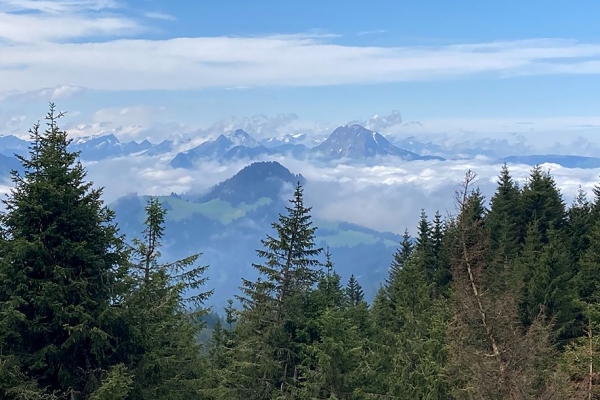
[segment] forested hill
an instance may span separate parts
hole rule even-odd
[[[160,253],[167,211],[156,197],[148,199],[144,228],[136,239],[119,235],[112,213],[101,200],[103,194],[85,180],[85,170],[69,147],[68,135],[57,127],[60,116],[51,106],[46,132],[33,128],[31,151],[22,161],[24,173],[14,175],[14,187],[1,220],[0,251],[0,399],[135,400],[168,399],[600,399],[598,388],[600,313],[600,186],[589,201],[583,193],[567,207],[552,176],[535,166],[524,186],[518,187],[506,166],[500,171],[497,188],[488,205],[477,188],[475,174],[469,170],[456,192],[457,214],[444,219],[437,213],[431,221],[424,210],[415,239],[405,235],[391,261],[390,271],[372,303],[365,302],[360,282],[353,276],[342,283],[328,250],[315,245],[315,226],[300,183],[296,186],[287,208],[273,222],[274,234],[264,236],[252,276],[241,279],[237,292],[238,310],[232,300],[212,327],[212,337],[204,345],[199,341],[206,299],[214,294],[204,289],[206,269],[199,254],[163,263]]]

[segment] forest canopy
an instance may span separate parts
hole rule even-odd
[[[353,276],[343,283],[328,249],[316,246],[310,205],[304,203],[304,188],[299,181],[288,205],[256,248],[260,262],[248,264],[248,277],[240,282],[239,293],[211,324],[211,337],[201,341],[209,311],[204,304],[211,294],[206,288],[201,253],[163,263],[161,256],[166,210],[156,198],[149,198],[144,228],[137,239],[121,236],[112,211],[102,202],[102,190],[88,181],[78,153],[69,151],[70,138],[57,124],[62,116],[51,104],[44,131],[39,123],[30,130],[31,145],[27,156],[19,157],[24,172],[12,172],[13,189],[4,201],[5,209],[0,218],[0,399],[136,400],[172,399],[600,399],[598,387],[600,312],[600,186],[589,201],[583,191],[567,206],[551,174],[535,166],[523,186],[518,185],[505,164],[500,171],[495,192],[488,202],[476,186],[476,174],[469,170],[455,192],[455,212],[448,216],[435,212],[431,219],[423,209],[414,238],[406,231],[389,266],[389,275],[370,304],[365,301],[359,278]]]

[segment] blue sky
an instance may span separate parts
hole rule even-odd
[[[446,123],[450,129],[485,130],[488,119],[490,132],[522,121],[552,119],[555,130],[566,124],[595,125],[600,117],[597,98],[600,85],[600,30],[597,26],[600,3],[591,1],[568,4],[563,1],[396,1],[232,0],[228,1],[138,0],[0,0],[0,99],[0,127],[6,132],[21,132],[44,113],[50,99],[71,113],[70,123],[84,125],[79,134],[91,134],[120,125],[149,127],[153,124],[170,122],[192,127],[209,125],[228,116],[295,114],[301,120],[341,124],[399,110],[405,121],[438,121],[436,130]],[[142,137],[144,129],[123,130]]]

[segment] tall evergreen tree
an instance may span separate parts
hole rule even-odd
[[[552,228],[557,232],[561,232],[565,224],[566,214],[565,205],[560,192],[554,179],[549,172],[542,171],[541,167],[537,166],[532,169],[528,181],[522,191],[522,203],[525,227],[534,221],[537,221],[543,243],[548,243],[547,231]]]
[[[400,246],[394,254],[388,277],[386,279],[386,286],[388,289],[392,286],[394,281],[411,255],[414,246],[412,242],[411,237],[407,229],[405,229]]]
[[[93,189],[91,183],[85,181],[86,173],[78,158],[78,153],[69,151],[67,133],[59,129],[57,121],[64,114],[55,112],[55,107],[52,103],[46,117],[47,129],[41,134],[38,123],[32,130],[29,156],[18,156],[24,168],[24,175],[13,171],[12,178],[15,187],[4,202],[6,209],[1,218],[2,230],[2,263],[0,267],[0,301],[2,326],[12,333],[4,338],[1,354],[13,356],[18,367],[16,371],[50,392],[73,399],[85,399],[101,388],[102,382],[112,373],[122,371],[121,367],[114,369],[123,357],[116,350],[119,344],[128,340],[120,328],[123,322],[120,316],[122,288],[120,284],[127,271],[126,253],[113,221],[114,215],[101,201],[102,189]],[[11,398],[10,388],[2,388],[4,398]],[[131,378],[122,375],[123,383]]]
[[[417,233],[413,255],[415,257],[415,261],[419,264],[421,269],[425,271],[427,282],[437,282],[437,264],[434,251],[434,246],[432,238],[432,227],[425,210],[421,210],[421,214],[417,229]],[[437,289],[437,285],[433,285],[431,289],[435,292]]]
[[[434,216],[431,236],[434,260],[435,260],[435,281],[437,288],[436,293],[441,294],[445,294],[448,290],[451,279],[451,274],[447,249],[446,249],[444,236],[446,228],[445,223],[439,211],[437,211]]]
[[[345,289],[346,297],[347,304],[351,307],[357,306],[364,301],[364,294],[363,290],[361,286],[358,282],[353,274],[352,274],[349,279]]]
[[[303,332],[303,312],[302,308],[309,290],[318,279],[320,262],[316,257],[323,251],[314,244],[316,227],[311,224],[310,207],[304,207],[303,190],[298,182],[291,205],[286,207],[287,215],[280,215],[279,220],[272,225],[276,233],[276,237],[268,235],[262,242],[264,249],[257,250],[258,257],[265,259],[266,263],[253,265],[260,275],[256,281],[243,279],[239,298],[244,308],[237,325],[238,342],[236,366],[240,371],[238,385],[238,397],[262,399],[277,396],[284,398],[293,398],[299,391],[299,371],[301,345],[295,339],[299,332]]]
[[[490,200],[490,210],[487,216],[487,223],[490,233],[490,249],[492,256],[498,258],[503,262],[506,260],[513,260],[517,255],[525,233],[522,227],[522,219],[521,194],[518,184],[514,181],[506,164],[504,164],[497,182],[497,188]]]
[[[131,290],[126,299],[130,329],[135,333],[137,351],[131,357],[131,363],[134,374],[132,397],[136,399],[187,399],[197,397],[200,390],[204,388],[207,365],[201,355],[202,347],[198,344],[196,339],[204,326],[198,320],[207,313],[202,304],[211,295],[213,291],[202,292],[206,279],[203,275],[208,267],[194,265],[200,257],[198,253],[173,262],[161,263],[161,251],[166,211],[157,198],[150,198],[147,203],[145,226],[142,239],[134,239],[133,243],[131,264],[133,280]]]
[[[572,261],[577,263],[590,246],[590,231],[594,225],[593,210],[593,204],[587,198],[585,191],[579,186],[578,193],[567,213],[566,235],[570,243],[570,252]]]
[[[394,287],[394,313],[387,317],[395,321],[395,325],[388,336],[394,345],[392,349],[387,350],[392,356],[392,367],[387,373],[388,393],[392,398],[413,399],[421,398],[436,399],[451,399],[446,369],[447,349],[445,345],[446,328],[449,318],[448,308],[445,299],[433,297],[432,287],[435,283],[427,282],[425,273],[416,262],[409,261],[396,279]],[[388,355],[382,354],[381,357],[384,361]]]

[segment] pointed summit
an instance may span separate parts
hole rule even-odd
[[[314,148],[314,151],[327,157],[334,158],[365,158],[377,156],[397,156],[407,160],[416,160],[424,158],[415,153],[410,152],[399,148],[390,143],[387,139],[377,132],[368,129],[358,124],[354,124],[337,127],[326,140]]]
[[[249,134],[245,131],[241,129],[237,129],[224,135],[225,137],[231,141],[234,146],[238,146],[255,147],[259,145],[258,141],[257,141]]]

